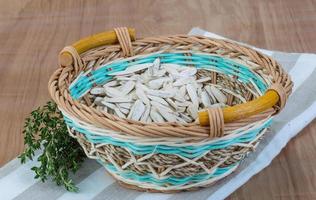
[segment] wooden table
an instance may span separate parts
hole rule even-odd
[[[85,36],[120,26],[136,27],[138,37],[163,34],[187,33],[194,26],[198,26],[207,30],[247,43],[263,48],[297,52],[316,52],[316,1],[306,0],[263,1],[259,0],[227,1],[196,1],[190,0],[158,1],[124,1],[120,0],[110,1],[71,1],[11,0],[9,1],[0,1],[0,125],[0,165],[4,164],[19,154],[23,149],[23,138],[21,133],[24,119],[30,111],[48,100],[47,83],[49,76],[57,68],[57,54],[64,46]],[[316,120],[302,131],[299,136],[292,140],[277,158],[268,167],[231,195],[228,199],[316,199]]]

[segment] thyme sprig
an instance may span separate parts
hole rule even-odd
[[[56,104],[49,101],[47,104],[31,112],[30,116],[26,118],[23,132],[24,136],[25,150],[19,157],[21,159],[21,163],[25,163],[28,159],[33,160],[37,150],[41,149],[40,154],[37,160],[39,161],[39,166],[35,166],[31,168],[35,173],[35,178],[45,182],[49,177],[58,185],[62,185],[69,191],[76,192],[78,189],[70,177],[70,173],[74,173],[77,172],[85,158],[85,154],[75,139],[69,136],[66,125],[62,117],[61,113],[57,108]]]

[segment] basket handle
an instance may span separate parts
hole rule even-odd
[[[229,107],[222,108],[223,119],[225,123],[235,121],[240,119],[249,117],[260,113],[271,108],[279,104],[283,106],[277,106],[279,109],[283,107],[285,103],[287,95],[280,85],[281,84],[275,84],[278,86],[268,89],[266,93],[262,96],[249,102]],[[93,48],[98,47],[103,45],[107,45],[114,44],[119,42],[116,32],[114,30],[96,34],[82,39],[71,45],[77,50],[78,54],[80,54]],[[70,66],[73,62],[73,58],[71,54],[67,52],[63,52],[59,57],[61,66]],[[209,112],[202,109],[198,114],[200,125],[205,126],[209,126],[210,124]],[[131,40],[135,40],[135,29],[128,28],[128,30]],[[275,89],[280,88],[282,89]]]
[[[279,102],[280,98],[279,94],[276,90],[272,89],[269,89],[264,95],[260,97],[246,103],[240,104],[234,106],[228,107],[226,107],[222,109],[224,121],[226,123],[235,121],[240,119],[247,118],[254,115],[258,114],[273,107]],[[209,117],[209,113],[207,111],[203,110],[198,113],[200,125],[204,126],[208,126],[210,123]]]
[[[73,47],[77,50],[78,54],[80,54],[93,48],[105,45],[115,44],[119,42],[118,39],[117,35],[114,30],[110,31],[109,31],[96,34],[82,39],[76,42],[71,45]],[[68,66],[72,64],[73,62],[73,58],[71,54],[67,52],[63,52],[59,57],[59,61],[62,66]],[[128,30],[131,40],[135,40],[135,29],[131,28],[128,28]]]

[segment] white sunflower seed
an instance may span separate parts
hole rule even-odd
[[[201,83],[206,82],[211,80],[211,78],[209,77],[206,77],[196,80],[197,83]]]
[[[193,67],[189,67],[181,71],[179,75],[181,76],[179,77],[189,77],[195,75],[197,73],[197,69]]]
[[[158,109],[158,111],[165,120],[166,118],[166,121],[171,122],[175,122],[176,120],[176,116],[171,113],[166,111],[167,110],[162,109]]]
[[[130,109],[132,107],[132,103],[119,103],[118,106],[125,109]]]
[[[122,113],[119,108],[115,107],[114,110],[115,114],[120,117],[122,118],[126,118],[125,114]]]
[[[95,105],[99,106],[104,105],[100,102],[104,99],[101,97],[96,97],[94,101]]]
[[[139,120],[142,115],[143,114],[145,110],[145,106],[142,102],[141,100],[137,100],[134,104],[131,110],[131,111],[128,116],[128,119]]]
[[[182,113],[180,113],[180,116],[185,122],[189,123],[193,121],[193,119],[187,115]]]
[[[191,103],[188,107],[187,110],[190,115],[193,119],[196,119],[198,116],[198,108]]]
[[[148,84],[148,86],[152,89],[158,89],[162,87],[164,83],[170,80],[170,78],[166,77],[165,78],[161,78],[149,81]]]
[[[126,95],[122,93],[122,92],[115,88],[111,87],[106,87],[102,88],[105,92],[107,96],[112,97],[119,97],[124,96]]]
[[[176,110],[178,109],[178,107],[176,103],[170,98],[167,98],[166,100],[170,105],[171,106]],[[167,105],[168,105],[168,104],[167,103]]]
[[[192,84],[188,84],[187,86],[186,84],[186,88],[189,96],[195,108],[196,106],[198,109],[199,104],[199,100],[197,96],[196,89]]]
[[[101,102],[119,103],[130,102],[132,101],[132,98],[129,96],[125,96],[127,97],[119,97],[107,98],[103,98],[105,99]]]
[[[116,107],[115,104],[107,102],[107,101],[102,100],[101,103],[107,107],[113,109],[117,108]]]
[[[201,99],[203,105],[205,105],[203,106],[207,108],[211,106],[212,105],[210,100],[209,96],[206,91],[202,91],[201,94]]]
[[[114,80],[112,81],[110,81],[104,84],[103,87],[110,87],[117,86],[118,85],[118,81]]]
[[[214,86],[211,86],[211,89],[212,93],[218,101],[218,102],[223,103],[225,104],[227,101],[227,97],[218,89]]]
[[[154,101],[151,101],[151,105],[156,108],[157,108],[157,110],[163,109],[164,110],[168,112],[174,112],[170,107],[166,106]]]
[[[175,95],[174,91],[170,90],[172,91],[155,90],[150,89],[146,92],[150,95],[157,96],[165,98],[172,97]]]
[[[92,95],[96,95],[105,94],[104,88],[96,87],[98,88],[92,88],[90,91],[90,92]]]
[[[195,80],[193,77],[184,77],[182,78],[181,78],[177,80],[173,83],[173,86],[177,87],[180,86],[191,83],[192,82]]]
[[[141,118],[140,121],[144,122],[148,122],[149,114],[150,114],[151,106],[150,105],[146,105],[146,109]]]
[[[126,95],[130,93],[134,88],[135,86],[135,82],[131,81],[126,82],[120,89],[120,92],[124,95]]]
[[[160,70],[154,73],[155,78],[156,77],[160,77],[166,74],[166,70],[164,69],[160,69]]]
[[[138,98],[146,104],[149,105],[150,103],[150,101],[145,93],[141,88],[137,87],[136,88],[136,94]]]
[[[163,105],[168,106],[169,105],[167,101],[166,101],[162,98],[157,96],[149,95],[146,96],[153,101],[155,101]]]
[[[216,103],[216,99],[212,92],[210,85],[208,85],[204,87],[205,91],[207,92],[211,99],[212,104],[213,103]]]
[[[146,63],[142,64],[139,64],[128,67],[123,71],[116,72],[110,73],[108,74],[112,76],[117,75],[115,76],[119,75],[123,75],[135,73],[135,72],[140,71],[146,69],[154,64],[151,63]]]
[[[129,109],[127,109],[122,107],[118,104],[116,104],[117,108],[119,108],[120,111],[124,114],[128,114],[129,113]]]
[[[161,123],[159,122],[164,122],[164,120],[162,116],[158,113],[156,109],[151,109],[150,113],[150,117],[153,121],[154,122]]]

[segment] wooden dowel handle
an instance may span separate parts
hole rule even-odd
[[[278,94],[275,90],[269,89],[264,95],[258,98],[253,100],[246,103],[240,104],[234,106],[228,107],[223,108],[224,123],[225,122],[226,123],[245,118],[258,114],[274,106],[278,103],[279,99],[279,95]],[[208,112],[206,111],[200,111],[198,114],[200,125],[204,126],[208,126],[209,124],[209,119]]]
[[[114,30],[113,31],[109,31],[96,34],[82,39],[71,45],[77,50],[78,54],[80,54],[93,48],[98,47],[103,45],[107,45],[114,44],[118,43],[118,39]],[[59,60],[61,65],[63,66],[67,66],[71,65],[73,61],[72,57],[70,53],[65,52],[60,55]],[[135,31],[135,29],[129,28],[128,27],[128,31],[132,40],[135,40],[136,36]]]

